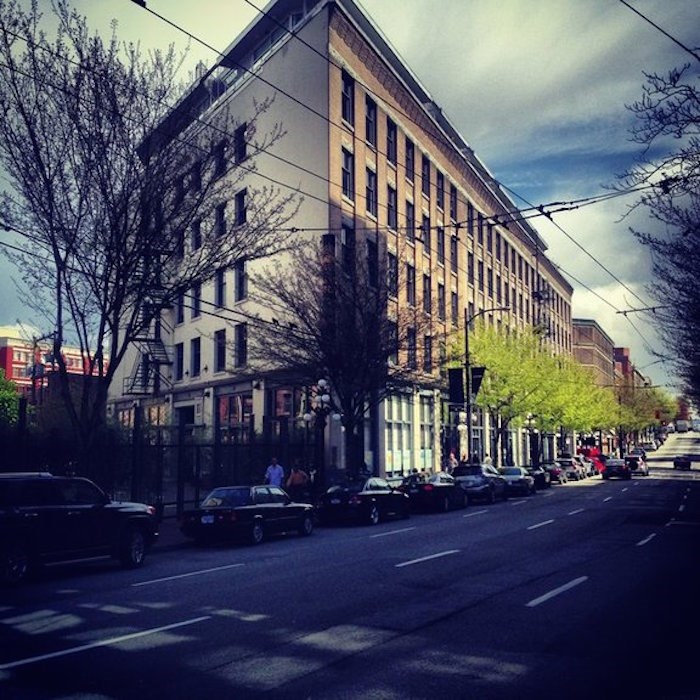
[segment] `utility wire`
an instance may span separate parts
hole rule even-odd
[[[698,61],[700,61],[700,55],[685,45],[650,19],[630,4],[625,0],[619,0],[621,3],[668,38]]]

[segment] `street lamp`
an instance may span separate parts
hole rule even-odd
[[[536,427],[537,423],[537,416],[529,413],[525,421],[528,432],[529,460],[530,465],[534,467],[539,467],[539,432]]]
[[[467,450],[467,459],[470,460],[472,455],[472,422],[471,418],[472,410],[472,381],[469,348],[469,329],[472,322],[477,318],[485,313],[499,311],[509,311],[510,307],[506,306],[481,309],[470,317],[468,313],[468,307],[464,310],[465,362],[464,360],[466,378],[465,391],[466,432],[467,438],[466,444]]]
[[[325,486],[325,450],[324,441],[327,418],[332,410],[332,399],[330,393],[330,383],[325,379],[321,378],[311,389],[307,409],[303,416],[304,423],[309,426],[313,423],[317,431],[317,438],[315,442],[315,461],[316,476],[314,482],[321,494]]]

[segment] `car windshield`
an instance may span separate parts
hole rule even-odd
[[[504,467],[499,470],[504,475],[508,475],[521,476],[522,474],[520,467]]]
[[[238,487],[234,488],[219,488],[215,489],[203,500],[201,505],[205,508],[218,507],[233,507],[247,505],[251,503],[250,489],[247,487]]]

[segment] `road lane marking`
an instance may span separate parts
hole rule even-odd
[[[514,501],[509,504],[512,506],[516,506],[521,505],[527,502],[526,500],[517,500],[519,501]]]
[[[584,509],[582,508],[578,508],[580,509],[576,509],[568,513],[569,516],[571,516],[584,512]]]
[[[200,575],[244,566],[243,562],[235,564],[227,565],[200,570],[172,576],[149,580],[137,583],[131,584],[132,587],[137,587],[149,585]]]
[[[685,505],[680,505],[678,509],[679,512],[683,512],[685,509]]]
[[[533,530],[547,525],[555,522],[554,519],[550,519],[528,527],[527,529],[529,530]]]
[[[0,665],[0,671],[7,670],[55,658],[78,653],[100,647],[115,645],[127,641],[167,631],[194,624],[210,619],[212,617],[207,615],[160,627],[98,641],[76,647],[18,660]]]
[[[526,607],[535,607],[566,591],[579,585],[587,580],[588,576],[582,576],[567,583],[541,596],[530,601],[526,605]]]
[[[489,511],[485,509],[483,510],[482,510],[470,513],[463,516],[465,518],[467,518],[487,513]]]
[[[646,544],[652,540],[656,535],[654,532],[647,537],[640,541],[636,543],[636,546],[642,546]]]
[[[623,493],[627,491],[628,489],[628,487],[626,487],[622,489],[622,491]],[[635,484],[636,486],[636,481]]]
[[[370,538],[376,538],[388,536],[406,532],[417,529],[415,525],[411,527],[409,527],[376,534],[370,536]]]
[[[446,551],[420,558],[400,563],[395,565],[395,568],[400,568],[427,561],[447,556],[453,554],[457,553],[461,550],[449,550]]]
[[[612,498],[611,496],[608,497],[603,500],[603,502],[607,502],[613,499]]]

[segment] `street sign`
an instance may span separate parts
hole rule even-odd
[[[485,367],[470,367],[471,375],[471,383],[470,381],[471,392],[473,396],[476,396],[479,390],[485,371]]]
[[[448,368],[449,396],[449,401],[450,403],[463,405],[465,401],[464,384],[464,368],[460,367],[458,368]]]

